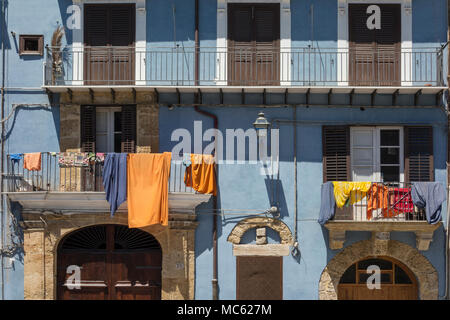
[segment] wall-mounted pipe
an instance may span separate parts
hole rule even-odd
[[[2,299],[4,300],[5,295],[4,270],[4,256],[5,232],[5,223],[4,202],[3,187],[4,179],[3,181],[4,165],[4,137],[5,125],[4,121],[1,121],[1,148],[0,171],[0,197],[1,235],[2,236],[0,249],[1,253],[1,263]],[[1,25],[2,33],[1,37],[2,53],[2,67],[1,102],[1,119],[4,120],[5,106],[5,95],[4,97],[5,89],[5,35],[6,21],[5,4],[5,0],[2,0],[1,16],[5,24]]]
[[[217,228],[217,215],[213,215],[212,237],[213,251],[213,266],[212,289],[212,300],[218,300],[218,257]],[[199,82],[199,0],[195,0],[195,17],[194,21],[195,25],[195,82],[197,86]],[[208,117],[212,118],[214,122],[214,129],[218,130],[218,118],[215,114],[202,110],[196,105],[194,107],[195,111],[199,113]],[[216,212],[218,208],[217,196],[213,196],[213,208]],[[215,148],[214,149],[217,155],[217,136],[215,136],[214,139]],[[218,184],[219,180],[218,179],[218,164],[216,164],[216,183]]]

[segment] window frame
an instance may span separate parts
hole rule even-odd
[[[107,140],[107,151],[99,150],[99,144],[98,121],[96,121],[96,152],[101,152],[108,153],[117,152],[114,147],[115,147],[114,139],[117,132],[114,129],[114,112],[122,112],[122,107],[118,107],[114,106],[115,107],[96,107],[96,116],[98,120],[97,113],[107,113],[107,128],[106,132]]]
[[[356,181],[354,174],[354,134],[359,130],[365,129],[363,130],[371,129],[375,133],[373,136],[373,149],[372,153],[375,160],[373,164],[373,169],[372,173],[374,182],[382,182],[381,171],[381,130],[399,130],[399,181],[395,182],[405,182],[405,169],[404,132],[404,127],[400,126],[350,126],[350,170],[352,181]]]
[[[30,34],[23,34],[19,35],[19,55],[21,56],[25,56],[38,55],[43,56],[44,52],[44,35]],[[25,41],[27,41],[28,40],[37,40],[38,42],[38,49],[34,51],[35,50],[26,50],[25,47]]]

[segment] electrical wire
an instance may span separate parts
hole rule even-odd
[[[6,118],[0,120],[0,123],[3,123],[9,120],[13,115],[15,111],[18,107],[38,107],[36,106],[45,107],[51,107],[51,105],[47,104],[13,104],[10,112]]]

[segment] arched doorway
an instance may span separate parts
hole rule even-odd
[[[338,290],[338,300],[418,300],[418,289],[416,277],[404,264],[390,257],[368,257],[353,264],[346,270],[339,281]],[[370,278],[374,273],[369,269],[375,267],[379,273],[379,288],[373,287],[369,288],[368,283],[373,284]]]
[[[160,245],[156,239],[150,234],[138,229],[131,229],[123,225],[97,225],[84,228],[71,233],[62,239],[58,247],[57,270],[57,298],[64,300],[140,300],[150,299],[155,300],[161,299],[161,281],[162,253]]]

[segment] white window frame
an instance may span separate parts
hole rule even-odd
[[[338,55],[344,56],[348,57],[349,43],[349,27],[348,4],[401,4],[401,78],[401,86],[412,86],[411,77],[412,63],[411,54],[407,54],[412,51],[412,0],[338,0]],[[342,76],[338,84],[340,86],[348,86],[348,58],[346,59],[337,59],[337,74]]]
[[[106,113],[107,115],[107,129],[106,133],[107,137],[107,151],[104,151],[108,153],[112,152],[115,152],[114,147],[114,139],[115,135],[114,126],[114,113],[122,111],[122,107],[96,107],[96,116],[98,112],[99,113]],[[96,128],[96,137],[97,135],[97,126]]]
[[[145,85],[146,73],[145,74],[146,38],[146,0],[72,0],[74,5],[79,6],[81,14],[80,21],[80,29],[73,29],[73,78],[72,85],[83,85],[84,69],[84,57],[83,53],[84,49],[84,4],[121,4],[134,3],[136,11],[135,20],[136,25],[135,30],[135,85]]]
[[[373,156],[375,160],[374,163],[373,174],[374,172],[374,182],[381,182],[381,159],[380,144],[381,130],[399,130],[399,162],[400,167],[399,182],[405,182],[404,167],[404,128],[400,126],[351,126],[350,129],[350,151],[351,167],[352,181],[355,181],[354,172],[353,151],[354,141],[353,143],[354,132],[365,129],[365,130],[370,129],[375,131],[375,134],[373,136]]]
[[[290,85],[291,75],[291,19],[290,0],[217,0],[217,53],[216,76],[215,84],[225,86],[227,85],[227,66],[228,32],[228,3],[241,3],[245,4],[260,3],[280,3],[280,9],[280,84],[282,86],[286,86]]]

